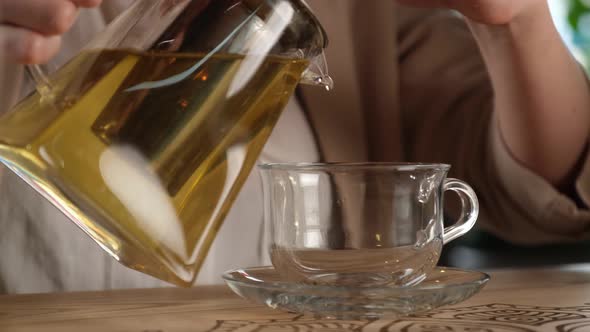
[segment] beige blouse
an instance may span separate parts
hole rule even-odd
[[[331,93],[312,87],[300,87],[298,98],[291,101],[261,156],[261,161],[397,161],[442,162],[453,165],[451,175],[469,182],[477,191],[481,204],[480,227],[509,241],[522,244],[534,244],[587,238],[590,225],[590,211],[578,208],[574,202],[554,189],[550,184],[515,162],[494,130],[492,106],[493,92],[485,66],[473,38],[460,17],[450,11],[420,10],[401,7],[388,0],[361,1],[349,0],[308,0],[332,39],[327,54],[330,72],[337,86]],[[122,267],[104,254],[69,221],[12,175],[6,173],[0,185],[0,251],[0,292],[31,292],[161,286],[161,282]],[[261,194],[257,176],[253,173],[240,194],[211,250],[197,283],[218,283],[220,273],[230,268],[268,263],[261,241]],[[102,10],[85,11],[77,25],[67,37],[63,55],[75,51],[127,4],[128,0],[105,0]],[[7,63],[0,58],[0,110],[7,109],[21,94],[22,68]],[[576,183],[578,194],[586,206],[590,206],[590,162],[586,161]],[[239,252],[228,250],[228,243],[241,248]]]
[[[482,206],[478,226],[508,241],[523,244],[538,244],[587,238],[590,225],[590,210],[578,208],[574,202],[514,160],[495,131],[493,109],[493,93],[489,77],[475,41],[461,18],[451,11],[411,9],[399,6],[390,1],[365,1],[345,0],[333,1],[309,0],[331,38],[328,59],[331,74],[338,86],[331,94],[305,88],[302,96],[310,122],[315,131],[322,154],[328,161],[348,161],[352,160],[442,162],[452,164],[451,176],[465,180],[476,189]],[[590,206],[590,159],[588,154],[576,182],[577,193],[586,207]]]

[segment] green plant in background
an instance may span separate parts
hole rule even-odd
[[[590,69],[588,65],[590,61],[590,0],[569,0],[568,13],[567,21],[572,31],[572,43],[578,48],[581,53],[580,55],[583,56],[588,69]],[[555,0],[559,2],[563,0]]]

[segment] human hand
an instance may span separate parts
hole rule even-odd
[[[502,25],[510,23],[516,18],[522,15],[534,11],[533,8],[547,7],[547,0],[395,0],[404,5],[419,7],[446,8],[456,10],[461,13],[466,17],[476,22],[489,25]]]
[[[61,43],[61,35],[71,28],[77,16],[78,8],[86,8],[98,6],[102,0],[0,0],[0,58],[7,58],[10,62],[25,64],[36,64],[49,61],[59,50]]]

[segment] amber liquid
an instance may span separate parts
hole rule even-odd
[[[294,90],[308,62],[274,57],[267,57],[256,71],[244,70],[249,65],[241,55],[216,55],[208,59],[198,54],[135,53],[121,49],[82,53],[52,76],[49,89],[31,95],[0,119],[0,157],[4,163],[50,200],[114,257],[127,266],[178,285],[191,285],[213,239],[239,190],[252,168],[283,108]]]

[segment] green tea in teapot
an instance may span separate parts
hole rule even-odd
[[[104,249],[127,266],[179,285],[189,285],[205,257],[206,251],[253,165],[280,114],[308,65],[308,61],[266,56],[255,72],[243,72],[245,56],[222,54],[216,55],[138,52],[125,50],[84,51],[50,77],[51,92],[33,93],[0,118],[0,156],[4,162],[84,229]]]

